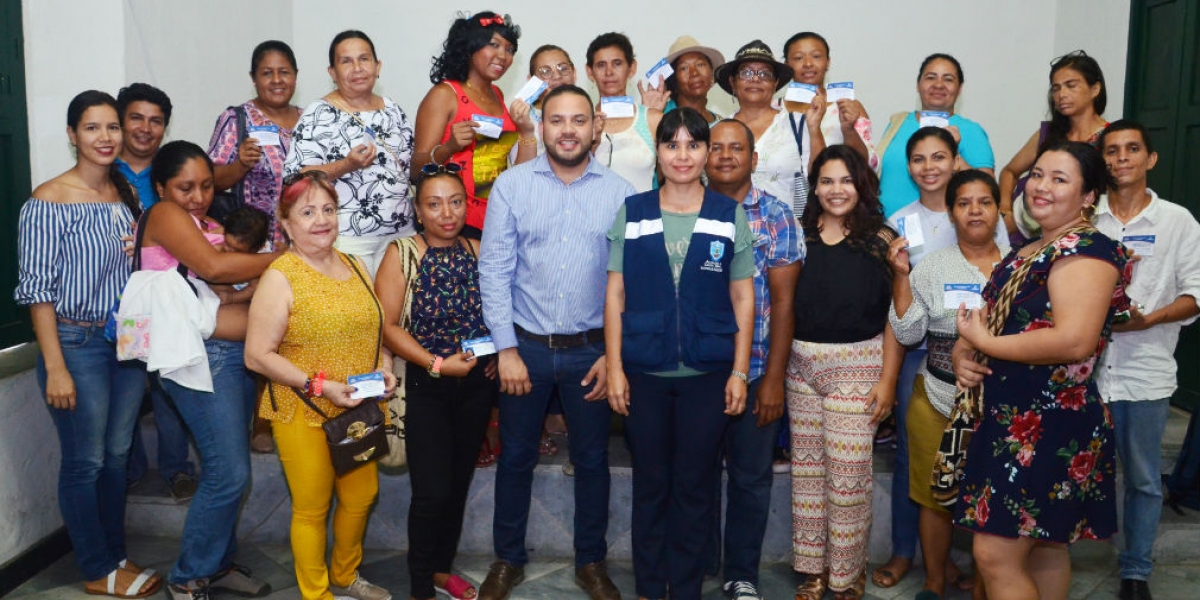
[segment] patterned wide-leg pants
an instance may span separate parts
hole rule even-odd
[[[882,336],[847,344],[793,341],[787,373],[786,388],[791,431],[793,546],[793,569],[804,574],[820,574],[828,571],[830,589],[843,590],[851,586],[865,567],[872,506],[872,450],[875,427],[868,404],[869,390],[880,380],[882,372]]]

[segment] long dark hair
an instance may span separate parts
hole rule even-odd
[[[176,140],[163,145],[156,154],[151,163],[151,182],[156,186],[166,187],[168,181],[178,175],[184,164],[193,159],[201,158],[207,165],[211,173],[214,169],[214,163],[205,151],[199,146],[191,142],[183,140]]]
[[[509,15],[500,16],[488,10],[466,17],[456,19],[452,25],[443,46],[443,50],[440,56],[434,58],[429,80],[435,85],[444,80],[457,81],[465,81],[469,75],[471,58],[477,52],[491,42],[493,34],[499,34],[513,46],[514,54],[517,49],[520,35],[520,28],[512,23]]]
[[[107,106],[113,109],[118,115],[120,120],[120,111],[116,100],[108,93],[96,90],[88,90],[78,94],[70,101],[67,111],[67,125],[76,132],[84,113],[90,108],[97,106]],[[109,168],[108,177],[115,188],[120,200],[131,212],[136,217],[140,217],[142,210],[140,203],[133,188],[122,174],[115,161]]]
[[[1098,115],[1103,114],[1107,104],[1107,92],[1103,73],[1097,61],[1082,50],[1078,50],[1060,57],[1052,63],[1049,78],[1052,90],[1046,94],[1051,116],[1048,134],[1043,145],[1043,149],[1053,142],[1066,140],[1070,129],[1070,119],[1058,111],[1055,105],[1052,89],[1054,74],[1063,69],[1069,68],[1080,73],[1089,87],[1098,83],[1100,87],[1099,93],[1093,100],[1093,108]]]
[[[832,161],[840,161],[845,165],[853,180],[858,197],[856,205],[846,217],[843,224],[848,233],[847,238],[855,242],[862,242],[876,235],[885,224],[882,204],[879,199],[879,179],[858,152],[842,144],[828,146],[817,155],[809,176],[809,199],[802,219],[802,223],[806,236],[819,236],[820,229],[819,220],[824,211],[816,192],[821,171],[824,165]]]

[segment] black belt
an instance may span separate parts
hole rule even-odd
[[[540,343],[552,349],[564,349],[580,347],[604,341],[604,331],[602,327],[572,334],[555,334],[543,335],[530,332],[514,324],[515,331],[519,337]]]

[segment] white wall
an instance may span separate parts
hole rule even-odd
[[[632,38],[643,71],[658,60],[678,35],[689,34],[731,56],[739,46],[759,36],[778,53],[789,34],[805,29],[817,30],[830,40],[833,63],[829,80],[855,80],[858,92],[874,118],[877,137],[891,113],[916,107],[915,72],[923,56],[938,51],[953,53],[964,65],[966,81],[958,112],[982,123],[990,134],[999,163],[1005,162],[1034,130],[1046,112],[1045,96],[1049,60],[1080,47],[1099,58],[1111,87],[1108,116],[1115,119],[1122,107],[1129,1],[1014,0],[875,2],[867,0],[769,2],[714,0],[661,0],[651,5],[637,0],[614,0],[606,12],[579,4],[510,0],[504,5],[523,29],[517,60],[500,85],[509,94],[524,80],[529,53],[541,43],[556,43],[568,49],[582,74],[586,44],[599,32],[623,31]],[[67,0],[25,0],[33,180],[40,182],[71,165],[62,125],[66,102],[74,92],[94,86],[114,92],[125,83],[143,80],[165,89],[176,107],[168,137],[207,144],[215,116],[227,105],[243,101],[253,93],[247,75],[250,50],[261,40],[275,38],[290,42],[299,57],[300,77],[295,103],[304,106],[332,88],[326,71],[328,42],[339,30],[358,27],[372,36],[384,65],[377,91],[394,98],[412,117],[429,86],[428,69],[458,9],[443,3],[416,4],[391,0],[281,0],[184,2],[94,0],[85,15]],[[718,88],[713,88],[713,104],[729,113],[733,102]]]
[[[33,370],[0,380],[0,406],[5,418],[0,420],[0,566],[18,556],[63,525],[57,502],[57,476],[60,454],[56,431],[37,386]]]

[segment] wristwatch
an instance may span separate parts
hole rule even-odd
[[[437,356],[431,360],[427,370],[431,378],[440,378],[441,374],[441,367],[444,359],[441,356]]]

